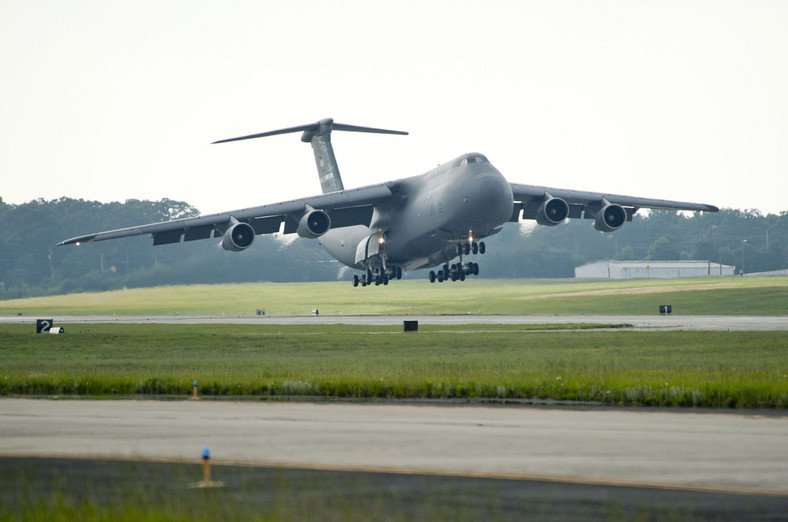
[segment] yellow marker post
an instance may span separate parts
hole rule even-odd
[[[203,483],[207,485],[211,484],[210,454],[209,448],[205,447],[203,450]]]
[[[208,447],[204,447],[202,452],[203,464],[203,480],[192,485],[192,488],[219,488],[224,486],[223,482],[216,481],[212,481],[211,478],[210,451]]]

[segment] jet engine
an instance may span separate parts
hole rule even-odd
[[[543,202],[537,210],[536,217],[537,224],[548,226],[554,226],[559,224],[565,220],[569,213],[569,206],[566,201],[560,198],[552,197]]]
[[[599,231],[606,232],[611,232],[621,228],[627,219],[627,212],[623,207],[617,204],[609,203],[600,209],[595,215],[594,228]]]
[[[237,223],[232,226],[224,233],[221,245],[225,250],[237,252],[241,251],[249,247],[253,242],[255,235],[253,227],[247,223]]]
[[[316,238],[321,236],[329,230],[330,226],[330,218],[326,212],[322,210],[312,210],[303,215],[300,221],[297,229],[297,233],[300,237],[307,238]]]

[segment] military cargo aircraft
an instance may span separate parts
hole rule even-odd
[[[641,208],[718,212],[718,208],[712,205],[579,191],[511,183],[480,153],[467,153],[420,175],[354,189],[344,189],[331,141],[331,130],[405,135],[406,132],[335,123],[331,118],[316,123],[216,141],[222,143],[302,131],[301,140],[312,145],[323,194],[299,199],[232,211],[89,234],[62,241],[59,245],[76,244],[147,234],[153,237],[153,246],[211,238],[220,239],[223,249],[236,252],[250,247],[256,235],[273,233],[296,234],[304,238],[316,238],[329,254],[345,265],[360,271],[352,276],[353,286],[384,285],[402,277],[403,271],[435,267],[428,274],[429,282],[459,281],[479,273],[479,264],[472,259],[486,251],[484,239],[499,232],[505,223],[528,219],[546,226],[555,226],[573,218],[591,219],[595,229],[604,232],[619,230]]]

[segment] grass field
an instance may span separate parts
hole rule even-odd
[[[600,331],[596,330],[536,331],[517,326],[425,327],[414,333],[402,333],[398,327],[365,326],[293,326],[69,324],[68,335],[36,335],[29,325],[0,325],[0,395],[58,395],[107,396],[151,395],[185,397],[190,394],[193,380],[199,381],[201,395],[221,396],[380,399],[446,398],[469,399],[549,399],[618,405],[747,408],[788,408],[788,332],[764,332]]]
[[[0,325],[0,395],[187,396],[196,378],[204,395],[266,397],[324,397],[366,399],[431,398],[484,399],[550,399],[608,404],[744,408],[788,408],[788,334],[784,332],[705,332],[533,331],[524,326],[422,327],[419,333],[403,335],[398,327],[302,326],[281,327],[269,324],[258,326],[212,325],[69,325],[67,336],[37,336],[28,325]],[[398,281],[384,288],[354,288],[347,283],[204,285],[129,290],[0,302],[0,315],[47,316],[70,315],[252,315],[261,307],[270,315],[308,315],[314,307],[324,315],[387,314],[656,314],[660,304],[672,304],[674,314],[725,314],[788,315],[788,278],[680,279],[676,280],[586,281],[524,280],[478,280],[457,284],[431,285],[424,281]]]
[[[788,315],[788,277],[740,278],[731,277],[663,280],[652,279],[619,281],[475,279],[453,284],[431,284],[423,280],[401,280],[384,287],[354,288],[347,282],[299,283],[256,283],[229,285],[199,285],[166,287],[0,301],[0,316],[113,315],[254,315],[257,309],[265,309],[268,315],[309,315],[315,307],[324,315],[390,314],[533,314],[626,314],[647,315],[656,314],[660,304],[671,304],[675,315]]]

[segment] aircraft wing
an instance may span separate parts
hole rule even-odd
[[[536,219],[539,207],[546,201],[552,198],[559,198],[565,201],[569,207],[568,218],[594,218],[598,210],[608,204],[619,205],[626,210],[627,220],[631,220],[633,214],[640,208],[718,212],[718,208],[712,205],[688,202],[666,200],[562,189],[511,183],[515,205],[512,221],[517,221],[521,209],[523,219]]]
[[[330,216],[331,228],[339,228],[359,224],[370,225],[374,205],[392,197],[392,192],[387,184],[379,184],[356,189],[346,190],[305,198],[216,214],[179,219],[84,235],[61,241],[58,245],[75,244],[149,234],[153,237],[153,244],[158,245],[212,238],[219,238],[235,223],[246,223],[252,227],[256,235],[279,232],[284,221],[284,234],[296,232],[303,216],[311,210],[322,210]]]

